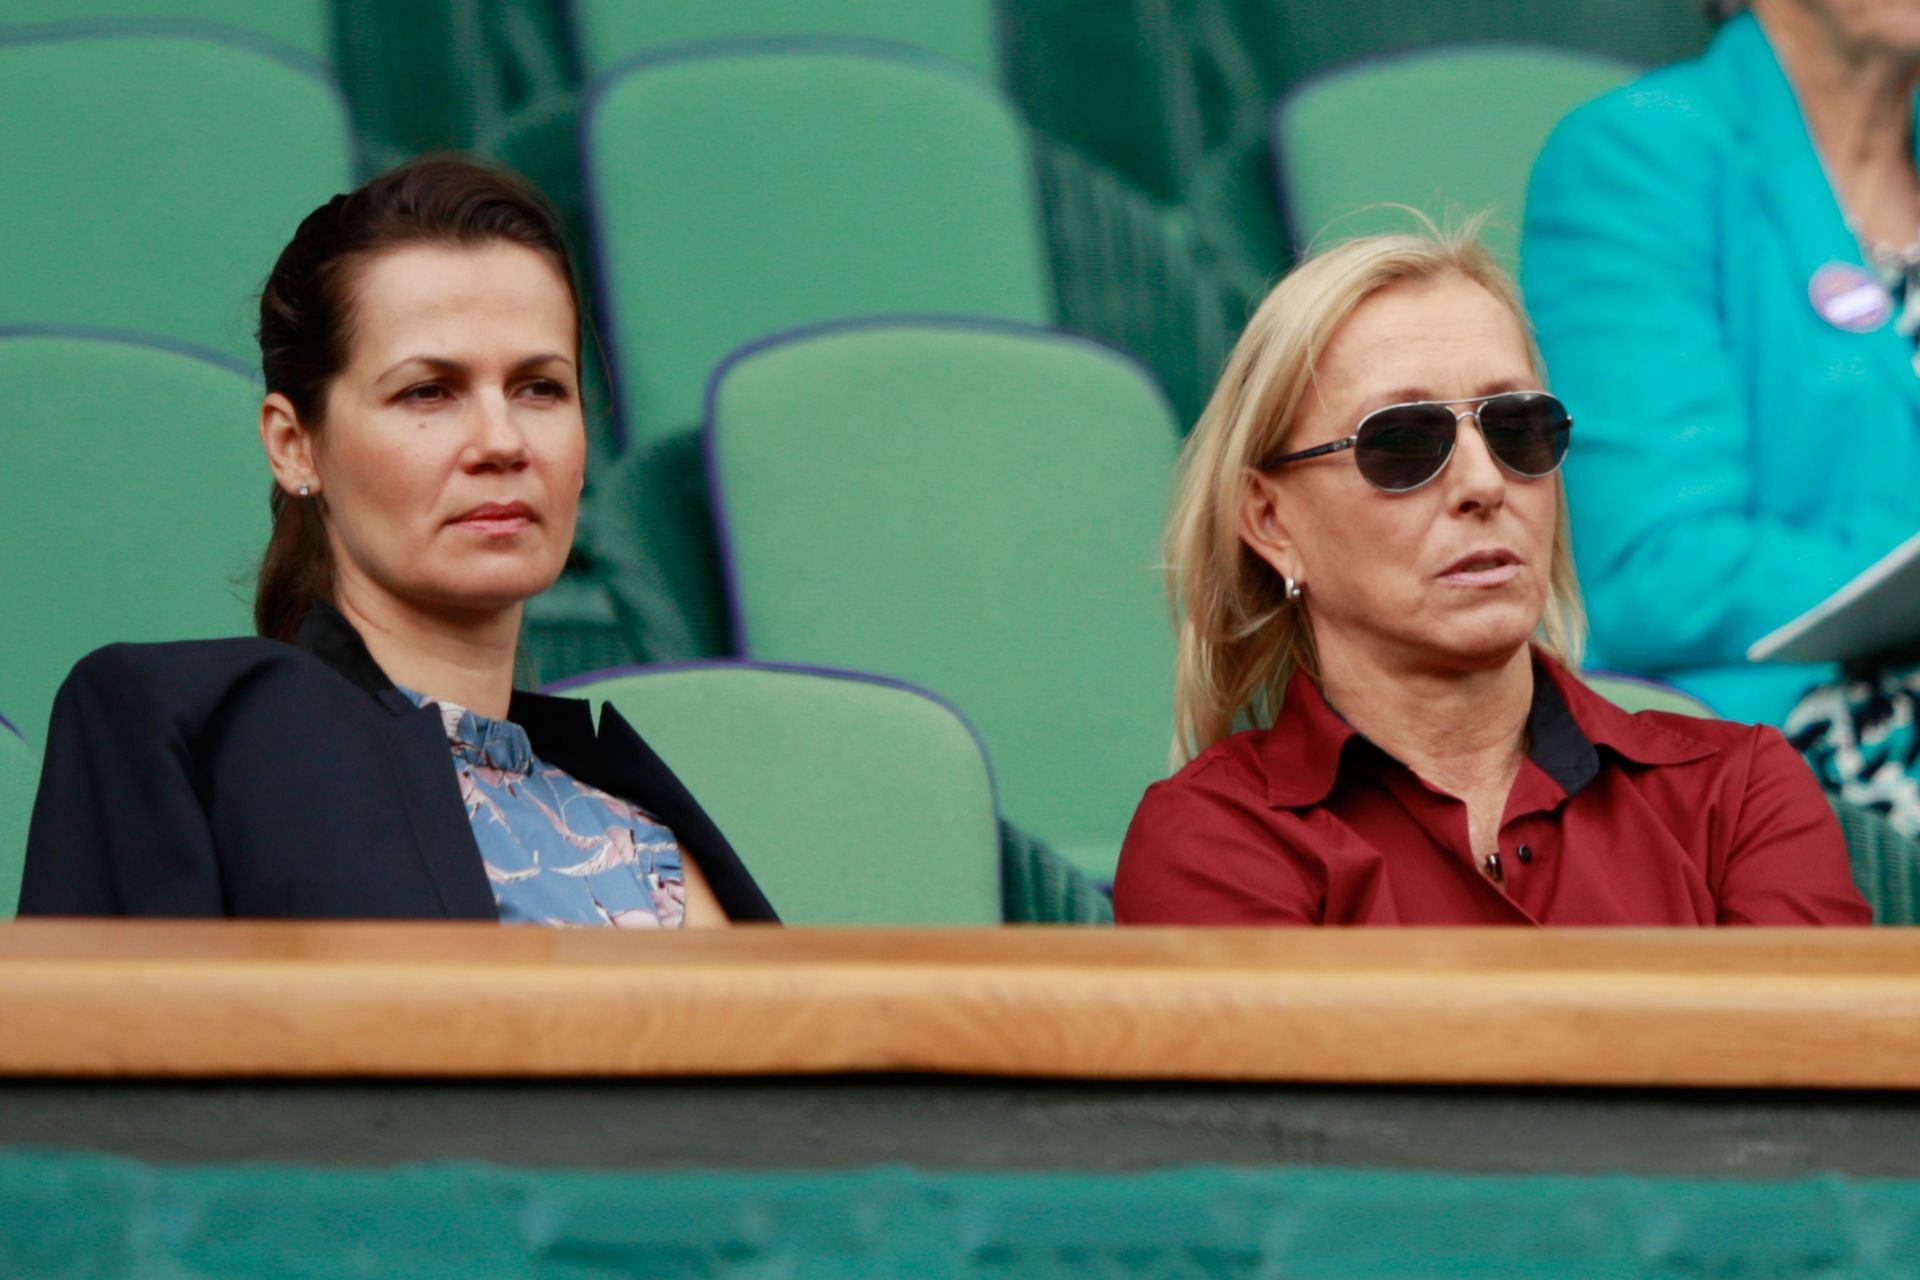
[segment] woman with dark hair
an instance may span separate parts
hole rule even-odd
[[[259,571],[255,639],[106,647],[77,663],[54,706],[21,895],[21,914],[496,919],[507,922],[658,927],[775,917],[724,837],[662,762],[610,707],[596,730],[586,704],[512,690],[522,604],[556,580],[571,546],[585,466],[578,304],[568,255],[547,206],[510,175],[456,158],[428,158],[393,171],[309,214],[281,256],[262,294],[259,336],[266,390],[258,425],[273,477],[271,537]]]

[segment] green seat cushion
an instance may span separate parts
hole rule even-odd
[[[942,60],[819,41],[729,42],[634,63],[599,83],[585,112],[587,173],[622,417],[628,439],[651,439],[696,422],[710,371],[729,351],[766,333],[835,318],[884,312],[976,314],[1039,322],[1051,320],[1052,307],[1025,136],[1012,108],[996,91]]]
[[[1125,829],[1144,787],[1164,774],[1170,736],[1173,645],[1159,565],[1159,539],[1178,432],[1163,397],[1132,361],[1092,342],[1022,325],[932,321],[847,323],[766,342],[732,360],[717,379],[707,432],[739,653],[757,658],[867,670],[917,683],[957,705],[980,729],[995,762],[1005,818],[1047,841],[1097,877],[1110,876]]]
[[[1272,135],[1282,200],[1298,248],[1319,240],[1412,229],[1412,219],[1402,210],[1369,207],[1384,203],[1407,204],[1439,220],[1484,210],[1492,214],[1483,240],[1511,266],[1516,260],[1526,186],[1535,158],[1555,124],[1572,108],[1632,78],[1638,69],[1617,60],[1573,51],[1505,43],[1449,46],[1364,60],[1313,78],[1282,98],[1273,110]]]
[[[271,482],[256,436],[260,391],[238,362],[161,343],[90,335],[0,330],[0,385],[8,388],[8,409],[0,424],[6,462],[0,473],[0,655],[0,704],[33,746],[42,744],[53,694],[73,662],[98,646],[115,641],[171,640],[250,633],[251,575],[268,533],[266,501]]]
[[[0,325],[39,324],[97,325],[170,336],[252,360],[258,291],[301,218],[352,181],[346,106],[320,64],[291,53],[270,53],[261,42],[162,31],[115,34],[111,23],[79,30],[0,36],[0,113],[17,124],[0,132],[0,233],[9,248],[0,257]]]
[[[852,674],[716,662],[626,671],[562,682],[553,689],[615,706],[682,780],[728,838],[786,923],[820,925],[985,925],[1001,920],[1000,837],[988,764],[970,727],[952,709],[917,689]]]

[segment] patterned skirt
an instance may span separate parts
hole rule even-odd
[[[1851,678],[1814,688],[1797,703],[1784,728],[1789,741],[1806,759],[1825,789],[1845,800],[1880,813],[1902,834],[1920,838],[1920,733],[1916,733],[1916,706],[1920,701],[1920,667],[1905,667],[1858,679]]]

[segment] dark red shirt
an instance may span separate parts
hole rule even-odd
[[[1594,693],[1555,663],[1537,654],[1527,751],[1500,822],[1498,883],[1484,873],[1470,846],[1466,805],[1432,787],[1341,719],[1311,680],[1296,673],[1273,728],[1241,732],[1207,749],[1171,778],[1147,789],[1120,855],[1114,900],[1122,924],[1525,924],[1558,925],[1870,924],[1870,911],[1854,885],[1841,829],[1812,773],[1775,728],[1656,712],[1628,713]]]

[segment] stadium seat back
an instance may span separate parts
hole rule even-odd
[[[315,60],[330,61],[333,55],[332,6],[329,0],[201,0],[9,0],[0,12],[0,39],[14,29],[47,24],[81,22],[152,26],[169,22],[264,38],[300,51]]]
[[[15,726],[0,715],[0,919],[12,916],[16,912],[25,854],[25,846],[31,809],[37,787],[38,760]]]
[[[944,55],[985,78],[997,78],[999,65],[993,0],[915,0],[911,3],[875,3],[871,0],[729,0],[721,5],[708,0],[574,0],[573,17],[582,63],[591,75],[601,73],[623,58],[677,44],[725,38],[813,36],[870,38],[914,46]]]
[[[1571,51],[1509,44],[1457,45],[1361,60],[1310,79],[1279,100],[1273,111],[1272,136],[1281,203],[1297,246],[1365,234],[1411,229],[1405,211],[1371,207],[1383,203],[1407,204],[1443,221],[1462,213],[1491,212],[1483,239],[1510,266],[1515,263],[1527,181],[1535,158],[1552,129],[1570,109],[1632,78],[1637,69],[1617,60]]]
[[[1050,291],[1024,134],[1011,108],[997,92],[941,59],[849,42],[767,41],[708,45],[635,63],[600,82],[584,115],[588,181],[626,437],[654,438],[695,424],[709,372],[725,354],[765,332],[877,311],[978,314],[1042,323],[1051,318]]]
[[[1578,673],[1588,687],[1629,712],[1662,711],[1715,719],[1716,713],[1702,701],[1671,685],[1643,677],[1596,669],[1587,669]]]
[[[0,386],[8,387],[8,409],[0,419],[0,548],[0,700],[32,746],[42,745],[52,697],[71,664],[94,648],[113,641],[164,640],[251,633],[249,574],[266,542],[269,477],[256,435],[259,391],[238,363],[153,343],[92,336],[0,330]]]
[[[992,784],[982,748],[963,718],[925,692],[868,677],[739,663],[713,663],[683,667],[633,668],[561,682],[554,690],[614,706],[668,763],[729,839],[787,924],[986,925],[1001,920],[1000,845]]]
[[[0,113],[16,124],[0,131],[0,238],[0,325],[94,325],[165,335],[243,357],[251,355],[256,293],[302,216],[352,182],[346,104],[318,63],[256,40],[185,34],[174,24],[147,29],[104,23],[0,35]]]
[[[1033,327],[977,322],[879,320],[827,327],[761,343],[731,360],[718,376],[707,426],[716,511],[739,652],[756,658],[863,669],[917,683],[955,704],[979,727],[995,761],[1004,815],[1098,876],[1111,874],[1121,837],[1144,787],[1163,775],[1170,732],[1172,645],[1157,551],[1178,430],[1159,390],[1132,361],[1092,342]]]

